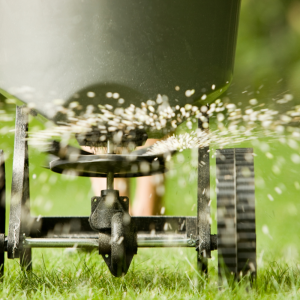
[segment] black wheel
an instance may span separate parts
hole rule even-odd
[[[6,197],[5,192],[6,194],[5,173],[5,163],[4,154],[3,150],[0,150],[0,278],[3,277],[4,273],[4,262],[5,258],[4,251],[5,229],[5,224],[6,220],[5,216],[6,208]]]
[[[255,220],[255,197],[254,174],[253,149],[247,148],[241,148],[239,149],[229,149],[217,150],[216,157],[217,175],[216,173],[217,185],[217,211],[218,243],[218,273],[221,284],[226,277],[226,275],[231,274],[237,279],[246,274],[251,274],[253,279],[256,275],[256,243]]]
[[[106,255],[102,255],[111,273],[116,277],[122,276],[126,274],[130,266],[133,257],[137,252],[137,244],[136,233],[132,229],[130,224],[129,215],[124,214],[124,212],[119,212],[113,215],[111,223],[111,253]]]
[[[111,240],[111,261],[112,267],[115,272],[115,274],[114,275],[118,277],[123,275],[126,274],[126,257],[125,236],[125,232],[123,222],[123,213],[121,212],[115,214],[112,219]]]

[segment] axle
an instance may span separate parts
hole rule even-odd
[[[24,240],[23,247],[28,248],[87,248],[92,248],[99,249],[99,238],[25,238]],[[150,248],[153,247],[195,247],[195,241],[191,238],[187,238],[185,234],[162,235],[138,234],[137,241],[138,247]],[[104,248],[110,248],[109,241],[107,241],[107,245],[100,244]]]

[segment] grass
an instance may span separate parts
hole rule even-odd
[[[248,278],[232,286],[225,286],[220,290],[217,284],[217,256],[215,251],[209,265],[209,276],[205,278],[195,270],[196,264],[196,252],[192,249],[139,249],[125,278],[113,278],[98,253],[74,252],[67,250],[34,249],[33,254],[33,271],[28,273],[20,271],[18,260],[7,260],[5,267],[5,276],[0,284],[0,299],[160,299],[295,299],[300,298],[300,271],[298,250],[300,246],[300,220],[298,216],[300,205],[298,198],[300,183],[298,176],[299,165],[290,158],[299,152],[299,146],[288,139],[285,141],[272,143],[268,140],[257,140],[251,143],[243,143],[238,147],[251,147],[255,149],[256,190],[258,277],[250,289]],[[30,177],[31,207],[33,215],[90,215],[90,199],[93,195],[89,180],[85,178],[66,178],[41,167],[45,162],[45,155],[30,146]],[[176,172],[172,172],[166,178],[166,193],[164,201],[167,215],[196,215],[195,199],[196,195],[197,175],[195,166],[189,163],[195,154],[193,151],[185,151],[174,158]],[[12,154],[14,133],[7,130],[14,127],[14,120],[0,125],[0,145],[7,155],[6,165],[7,177],[7,198],[9,202],[12,171]],[[211,160],[212,233],[216,233],[215,186],[215,170],[214,159]],[[30,120],[31,130],[41,128],[37,121]],[[10,209],[7,203],[7,214]]]
[[[17,261],[10,261],[6,266],[6,275],[1,286],[1,299],[126,299],[246,299],[297,299],[300,282],[300,270],[296,267],[290,267],[286,264],[270,263],[264,268],[259,270],[257,281],[251,285],[247,277],[241,282],[219,288],[217,283],[216,266],[215,261],[211,264],[208,277],[204,277],[195,270],[193,266],[195,255],[193,250],[168,249],[151,250],[143,248],[135,259],[128,274],[122,278],[114,278],[108,271],[103,261],[96,252],[89,253],[81,252],[69,252],[62,250],[51,251],[53,250],[34,251],[34,270],[30,272],[21,272]]]

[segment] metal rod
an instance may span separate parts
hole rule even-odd
[[[114,173],[112,172],[108,172],[107,175],[107,190],[113,190],[114,188]]]
[[[198,149],[198,193],[197,200],[197,235],[200,241],[199,245],[198,258],[198,269],[203,272],[207,274],[208,267],[208,263],[207,258],[211,257],[210,247],[211,243],[210,208],[210,165],[209,146]],[[209,132],[209,117],[205,112],[203,115],[203,119],[198,119],[198,126],[199,130],[204,131],[208,134]]]
[[[5,159],[3,150],[0,150],[0,239],[1,243],[0,248],[1,249],[0,254],[0,265],[4,266],[5,260],[4,245],[6,221],[6,188],[5,167]],[[0,270],[0,279],[4,274],[4,270],[3,266]]]
[[[80,248],[99,248],[99,242],[98,238],[25,238],[23,244],[24,248]],[[138,243],[138,247],[194,247],[195,245],[194,241],[188,238],[184,235],[177,234],[173,235],[155,236],[147,235],[141,234],[143,235],[138,235],[137,241]]]
[[[113,190],[114,188],[114,173],[112,172],[108,172],[107,175],[107,189],[109,190]],[[111,140],[108,140],[107,143],[107,154],[113,154],[114,152],[114,146]]]
[[[6,222],[5,224],[6,216],[6,187],[5,168],[5,159],[3,150],[0,150],[0,234],[5,234],[5,228]]]
[[[107,143],[107,154],[114,154],[114,145],[112,141],[110,140],[108,140]]]
[[[74,247],[81,248],[88,248],[86,247],[98,248],[99,246],[98,238],[92,238],[94,239],[86,238],[25,238],[23,245],[24,248],[70,248]]]
[[[152,248],[150,247],[194,247],[195,245],[192,241],[185,236],[185,238],[178,237],[174,236],[167,236],[163,238],[155,237],[151,238],[148,237],[146,238],[138,236],[138,241],[137,239],[138,247]]]
[[[29,206],[29,178],[28,155],[28,146],[27,141],[28,133],[28,112],[26,106],[16,106],[16,121],[15,125],[16,129],[15,134],[13,168],[13,172],[11,188],[10,214],[9,219],[7,250],[7,258],[25,258],[26,260],[21,261],[21,265],[29,265],[29,261],[30,257],[29,253],[24,254],[19,245],[21,239],[22,233],[29,234],[29,229],[26,224],[29,224],[30,213]]]

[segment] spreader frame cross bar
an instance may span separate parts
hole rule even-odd
[[[4,247],[8,254],[8,258],[16,258],[20,257],[21,265],[27,269],[31,269],[31,248],[42,246],[51,247],[66,246],[87,245],[89,240],[93,246],[99,237],[91,228],[88,217],[32,217],[30,213],[28,147],[27,142],[28,120],[28,109],[24,106],[16,106],[16,124],[13,169],[12,194],[8,236],[5,240]],[[211,235],[210,226],[210,180],[209,147],[198,149],[198,178],[197,201],[197,217],[173,216],[132,217],[131,222],[136,229],[138,246],[143,247],[194,247],[198,252],[198,266],[201,271],[207,272],[207,260],[210,256],[210,251],[217,249],[217,242],[216,235]],[[208,131],[208,117],[198,123],[199,130]]]

